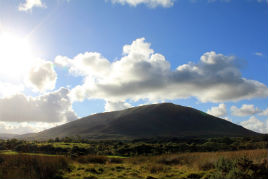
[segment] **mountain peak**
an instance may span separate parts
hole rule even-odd
[[[39,133],[35,135],[35,139],[44,139],[69,136],[70,137],[78,135],[85,138],[94,139],[130,139],[139,138],[162,137],[186,137],[193,136],[198,137],[202,136],[206,137],[225,136],[243,136],[258,135],[258,133],[251,131],[223,119],[212,116],[196,109],[170,103],[161,103],[157,104],[153,104],[140,106],[118,111],[109,112],[97,114],[82,118],[77,120]]]

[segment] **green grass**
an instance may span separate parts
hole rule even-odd
[[[10,150],[0,150],[0,154],[7,155],[17,155],[18,153],[18,152]]]
[[[111,155],[104,156],[100,155],[91,155],[77,156],[73,158],[69,158],[62,156],[31,153],[20,153],[9,150],[0,151],[0,179],[6,179],[5,177],[1,177],[1,169],[3,176],[8,175],[4,173],[6,167],[18,165],[17,173],[25,175],[28,173],[23,173],[25,166],[30,166],[27,164],[27,160],[31,167],[31,171],[36,170],[35,165],[38,165],[45,175],[48,169],[52,171],[53,175],[60,174],[63,178],[74,179],[112,179],[123,178],[127,179],[138,178],[143,179],[154,178],[158,179],[163,178],[175,179],[198,178],[208,179],[211,178],[237,178],[241,177],[250,178],[246,176],[251,176],[251,178],[264,178],[258,176],[266,176],[268,173],[253,173],[260,170],[262,172],[268,169],[267,163],[263,162],[267,159],[268,152],[267,149],[259,149],[255,150],[247,150],[223,152],[202,152],[186,153],[170,154],[151,156],[142,156],[126,157]],[[54,171],[54,167],[51,167],[56,161],[58,169]],[[225,168],[229,168],[229,172],[225,172]],[[38,175],[37,171],[34,176]],[[11,176],[14,178],[15,174]]]
[[[112,158],[118,158],[125,159],[123,158],[128,158],[130,157],[120,156],[109,155],[105,157]]]
[[[64,177],[72,179],[83,179],[87,178],[104,179],[114,179],[121,178],[130,179],[135,178],[146,179],[151,177],[159,179],[160,178],[180,179],[193,178],[213,178],[217,172],[216,163],[223,157],[229,160],[235,161],[237,159],[246,156],[257,165],[261,164],[268,154],[267,150],[244,150],[246,151],[224,152],[205,152],[187,153],[153,156],[143,156],[124,158],[117,156],[99,156],[89,155],[84,157],[87,159],[73,161],[72,166],[72,172],[65,172]],[[119,163],[113,163],[111,159],[118,159],[123,160]],[[101,162],[96,162],[98,158],[103,159]],[[224,177],[222,175],[218,177]]]
[[[0,150],[0,154],[5,155],[16,155],[21,154],[25,155],[40,156],[61,156],[59,155],[46,154],[42,153],[22,153],[10,150]]]
[[[43,143],[38,143],[39,146],[46,145],[51,145],[56,148],[73,148],[75,146],[81,148],[89,148],[90,146],[90,144],[84,143],[71,143],[59,142],[51,143],[45,142],[41,142]]]

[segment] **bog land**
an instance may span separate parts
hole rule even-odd
[[[78,138],[74,139],[70,138],[56,139],[45,141],[26,141],[13,139],[0,141],[0,179],[6,179],[13,178],[32,179],[37,178],[44,179],[48,178],[53,179],[67,178],[74,179],[94,179],[137,178],[147,179],[162,178],[240,178],[265,178],[268,174],[267,153],[267,135],[260,137],[234,137],[212,138],[180,138],[144,139],[125,141],[111,141],[107,140],[103,141],[89,140]]]

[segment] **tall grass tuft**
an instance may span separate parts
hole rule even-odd
[[[49,178],[52,179],[61,178],[62,171],[67,170],[69,166],[66,158],[62,156],[40,156],[26,155],[21,154],[17,155],[0,155],[0,178],[3,179],[9,179],[16,178],[25,179],[37,179],[35,178],[45,179]]]

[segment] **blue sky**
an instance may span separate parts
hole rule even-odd
[[[99,0],[0,0],[0,34],[9,38],[2,38],[2,50],[0,45],[0,66],[6,66],[7,72],[1,74],[0,84],[10,88],[0,88],[0,132],[23,133],[40,130],[95,113],[120,109],[143,104],[155,103],[164,101],[193,107],[198,109],[226,119],[256,131],[267,133],[268,127],[267,117],[268,113],[267,97],[268,75],[267,51],[268,47],[268,35],[267,2],[259,0],[217,0],[213,1],[205,0],[171,0],[145,1],[125,0],[121,1]],[[26,45],[14,45],[14,55],[5,54],[1,56],[1,51],[7,51],[4,39],[12,38],[14,44],[18,44],[19,39],[26,39],[30,47],[32,61],[27,60],[21,53]],[[12,103],[30,105],[27,109],[16,107],[21,112],[22,120],[15,116],[9,119],[12,108],[5,107]],[[53,111],[46,117],[52,119],[36,119],[37,110]],[[20,68],[24,68],[25,60],[31,64],[24,69],[21,76],[11,77],[10,73],[16,73]],[[212,77],[221,70],[223,88],[217,87],[217,78]],[[157,57],[158,62],[152,62],[153,54],[161,54],[165,59]],[[208,67],[210,58],[214,61],[215,69]],[[140,54],[149,56],[138,64]],[[129,45],[131,49],[123,54],[124,45]],[[126,73],[124,69],[144,70]],[[128,89],[132,87],[139,87],[135,93]],[[200,60],[202,56],[208,56],[207,61]],[[83,60],[97,60],[87,62],[87,69]],[[184,64],[188,64],[188,68],[182,68]],[[32,115],[24,115],[25,110]],[[12,63],[6,63],[10,57]],[[20,103],[16,100],[24,98]],[[151,50],[155,52],[141,52]],[[127,63],[123,63],[125,56]],[[176,69],[181,66],[181,71]],[[230,74],[235,74],[233,78]],[[109,86],[111,90],[107,92]],[[119,66],[114,65],[118,62]],[[39,106],[38,110],[34,107]],[[146,66],[137,66],[142,64]]]

